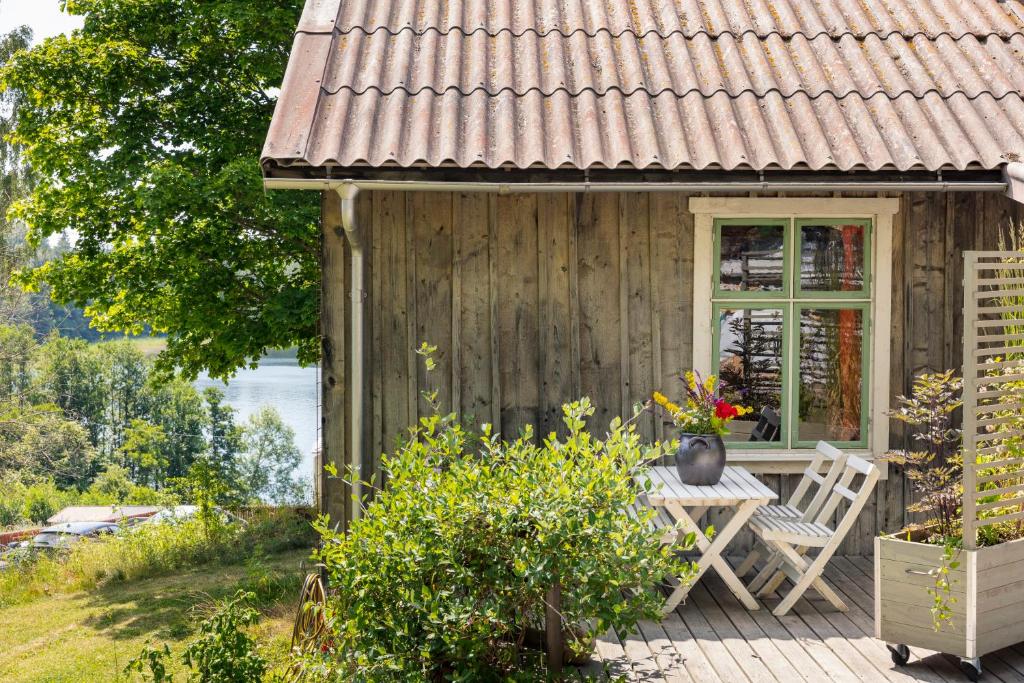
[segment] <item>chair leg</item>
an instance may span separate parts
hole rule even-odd
[[[737,577],[742,578],[749,573],[760,558],[760,553],[755,541],[755,544],[747,556],[735,571]]]
[[[819,577],[814,580],[812,585],[817,592],[838,611],[844,612],[848,611],[848,607],[838,595],[831,588],[824,580]],[[781,570],[780,574],[783,573],[795,584],[801,579],[801,571],[787,563],[784,563]]]
[[[780,565],[780,557],[777,552],[773,551],[769,557],[765,565],[748,586],[748,590],[752,593],[757,594],[762,588],[772,577],[778,569]]]
[[[819,581],[826,590],[821,594],[839,610],[845,611],[846,605],[820,580],[820,575],[831,556],[831,552],[823,552],[810,564],[789,544],[777,542],[776,545],[783,557],[800,573],[800,577],[795,583],[793,588],[773,611],[774,616],[782,616],[788,613],[809,587],[816,586]],[[838,602],[832,603],[832,597]]]

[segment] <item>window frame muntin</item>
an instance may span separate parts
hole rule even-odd
[[[752,302],[743,303],[731,301],[713,301],[712,350],[712,362],[715,367],[714,375],[718,376],[720,345],[720,319],[721,311],[738,309],[751,310],[781,310],[783,331],[791,322],[791,304],[788,300],[779,302],[780,305],[772,305],[772,301]],[[768,450],[782,448],[791,448],[790,431],[785,421],[780,421],[780,438],[778,442],[724,441],[727,447],[731,447],[746,451]],[[791,335],[784,333],[782,343],[782,362],[783,366],[781,394],[781,410],[783,415],[789,415],[791,395],[787,373],[790,355]]]
[[[793,290],[793,299],[871,300],[874,293],[872,288],[873,258],[873,243],[874,221],[868,218],[855,218],[831,217],[825,218],[810,216],[792,217],[792,239],[794,243],[793,262],[790,267],[793,272],[791,286]],[[800,259],[802,252],[803,234],[801,228],[806,225],[840,226],[847,225],[861,225],[864,229],[864,285],[860,290],[836,291],[803,290],[796,262]]]
[[[713,223],[715,218],[747,217],[752,218],[768,215],[801,218],[809,216],[870,218],[873,222],[873,250],[871,316],[872,323],[871,356],[871,396],[869,420],[869,447],[864,449],[852,449],[847,452],[872,460],[884,457],[889,450],[890,419],[887,414],[891,400],[892,296],[894,223],[902,202],[900,196],[846,197],[832,195],[825,197],[810,197],[797,195],[781,197],[756,197],[691,196],[686,204],[693,221],[693,277],[691,366],[702,373],[711,374],[711,344],[713,273]],[[728,463],[741,465],[755,472],[770,473],[800,473],[815,456],[815,450],[778,448],[770,451],[727,450]],[[879,466],[883,479],[889,475],[885,460],[880,460]]]
[[[814,308],[826,310],[858,309],[862,311],[861,388],[861,427],[862,439],[855,441],[831,441],[827,442],[838,448],[849,449],[867,448],[870,443],[870,422],[869,417],[871,389],[871,367],[870,340],[872,339],[871,304],[870,300],[864,301],[834,300],[826,302],[806,300],[801,299],[794,302],[793,307],[790,341],[793,348],[793,359],[797,376],[799,375],[799,364],[800,310]],[[792,431],[793,437],[789,443],[792,449],[813,449],[818,440],[800,440],[800,430],[799,407],[801,381],[793,382],[792,405],[796,407],[792,413],[793,426]]]
[[[872,292],[870,263],[874,245],[871,239],[874,221],[870,218],[803,216],[759,216],[713,219],[714,279],[712,285],[712,330],[711,363],[714,374],[718,374],[720,359],[720,339],[719,318],[722,306],[756,310],[781,309],[783,313],[783,352],[782,413],[785,417],[780,425],[780,440],[763,445],[758,442],[728,441],[727,447],[742,451],[755,451],[781,447],[788,451],[813,450],[817,442],[799,440],[799,418],[797,411],[799,404],[799,310],[803,308],[858,308],[864,311],[864,333],[871,329]],[[795,266],[802,252],[801,225],[863,225],[865,232],[865,288],[848,293],[810,290],[801,296],[799,269]],[[721,226],[736,225],[780,225],[783,229],[783,290],[776,292],[734,292],[721,289]],[[834,442],[834,446],[852,449],[867,448],[871,441],[869,413],[872,387],[870,372],[870,335],[864,334],[869,343],[862,344],[861,430],[864,438],[853,442]]]
[[[789,298],[793,293],[792,259],[788,257],[791,252],[793,236],[792,222],[791,218],[716,218],[714,222],[714,245],[713,250],[715,279],[712,290],[712,298],[717,299],[735,299],[739,300],[758,299],[775,299],[781,296]],[[721,227],[728,225],[747,225],[768,226],[777,225],[783,229],[783,288],[781,292],[763,291],[731,291],[721,289]]]

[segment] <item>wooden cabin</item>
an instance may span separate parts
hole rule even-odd
[[[659,391],[679,396],[678,373],[689,368],[721,376],[724,395],[756,408],[729,436],[729,461],[743,464],[785,495],[821,438],[876,460],[903,438],[885,414],[918,374],[961,366],[962,250],[997,248],[1002,233],[1021,219],[1024,137],[1024,10],[1018,2],[853,3],[842,0],[679,0],[675,1],[549,0],[406,2],[398,0],[307,0],[262,159],[268,189],[320,191],[322,198],[323,461],[372,473],[397,437],[427,408],[420,394],[429,382],[414,350],[423,340],[438,346],[438,368],[429,379],[444,405],[511,434],[531,423],[542,433],[559,428],[561,403],[586,394],[596,403],[595,429]],[[874,535],[903,526],[912,492],[897,466],[890,466],[844,550],[869,555]],[[320,481],[321,506],[336,519],[348,519],[351,492],[335,478]],[[640,428],[650,440],[670,435],[661,421],[647,415]],[[767,439],[751,433],[762,416],[778,425]]]

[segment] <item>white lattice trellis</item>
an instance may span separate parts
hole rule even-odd
[[[969,251],[964,254],[964,316],[963,401],[964,484],[963,505],[965,548],[975,549],[978,528],[1002,522],[1024,521],[1024,449],[1009,448],[1016,442],[1024,443],[1024,253],[1001,251]]]

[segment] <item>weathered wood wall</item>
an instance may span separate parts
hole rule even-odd
[[[595,425],[605,424],[659,387],[672,387],[677,372],[691,365],[693,219],[687,208],[689,195],[682,193],[492,194],[372,192],[359,195],[358,218],[373,242],[369,270],[370,454],[381,454],[426,408],[419,392],[436,388],[443,404],[510,434],[531,423],[542,433],[559,427],[561,403],[586,394],[596,405]],[[960,365],[962,249],[995,247],[1000,227],[1020,219],[1019,207],[999,194],[901,194],[901,210],[893,223],[892,395],[906,392],[917,373]],[[910,496],[904,477],[894,470],[862,515],[843,551],[854,554],[870,554],[873,537],[881,530],[894,530],[903,525]],[[413,349],[423,340],[438,345],[438,369],[428,378]],[[765,479],[785,496],[796,483],[793,475],[765,475]],[[647,417],[641,427],[649,437],[662,437],[662,428]],[[332,296],[333,305],[348,305],[343,296]]]

